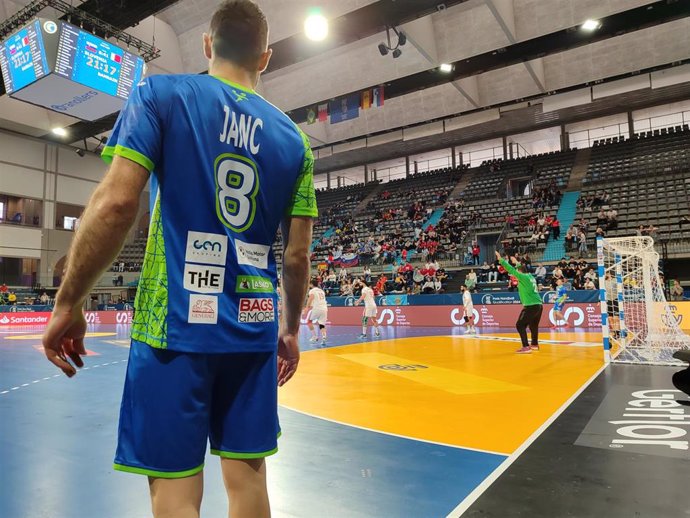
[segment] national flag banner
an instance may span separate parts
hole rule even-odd
[[[307,124],[314,124],[316,121],[316,110],[312,107],[311,107],[307,109],[307,121],[306,119]]]
[[[113,61],[117,63],[121,63],[122,61],[122,56],[118,54],[114,53],[111,53],[110,58]]]
[[[355,93],[329,102],[330,122],[333,124],[353,119],[359,117],[360,101],[360,93]]]
[[[323,122],[327,121],[328,117],[328,104],[325,103],[323,104],[318,105],[318,121]]]
[[[353,253],[344,253],[340,259],[340,265],[344,267],[353,267],[359,265],[359,258],[357,254]]]
[[[380,107],[384,105],[384,86],[380,86],[373,89],[373,99],[372,104],[377,107]]]
[[[368,89],[362,92],[362,98],[361,107],[363,110],[368,109],[371,107],[372,103],[372,90]]]
[[[98,50],[98,49],[97,45],[87,41],[85,44],[85,49],[90,52],[96,53]]]

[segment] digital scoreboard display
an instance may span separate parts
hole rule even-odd
[[[141,79],[144,67],[143,59],[89,33],[78,28],[63,22],[61,28],[55,69],[55,73],[76,82],[112,96],[118,97],[124,100],[128,98],[133,88]]]
[[[145,72],[145,64],[142,58],[84,30],[62,21],[39,18],[29,23],[0,44],[0,66],[6,89],[12,98],[20,100],[84,120],[97,120],[120,110],[134,88],[141,80]]]
[[[36,20],[8,38],[3,42],[0,57],[0,65],[5,85],[6,91],[10,94],[25,87],[50,73],[50,69],[46,55],[41,29],[40,22]]]

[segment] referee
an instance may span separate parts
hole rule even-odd
[[[510,258],[510,262],[501,257],[500,253],[496,250],[496,257],[499,262],[506,270],[510,274],[517,278],[518,282],[518,290],[521,303],[524,307],[516,323],[516,327],[521,339],[522,347],[516,351],[519,354],[529,354],[533,351],[539,351],[538,337],[539,325],[543,309],[541,297],[538,292],[537,284],[535,278],[527,272],[526,266],[521,264],[513,257]],[[531,333],[531,344],[528,342],[526,330],[529,326]]]

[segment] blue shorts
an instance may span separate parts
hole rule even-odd
[[[277,439],[280,432],[277,411],[277,353],[239,353],[217,354],[187,353],[153,348],[140,342],[132,341],[121,409],[114,469],[162,478],[180,478],[194,475],[203,469],[207,441],[211,446],[211,453],[233,459],[261,458],[277,452]]]
[[[562,312],[565,302],[556,302],[554,305],[554,311],[561,312]]]

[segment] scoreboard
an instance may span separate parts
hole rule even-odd
[[[85,120],[96,120],[119,110],[144,75],[145,65],[142,58],[88,32],[65,22],[40,18],[31,22],[1,43],[0,48],[0,67],[7,91],[11,97]]]

